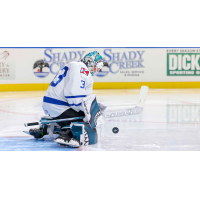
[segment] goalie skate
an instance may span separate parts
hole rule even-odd
[[[75,148],[77,148],[81,146],[79,141],[75,139],[74,138],[69,136],[70,135],[62,135],[60,136],[53,141],[55,142],[63,146],[63,145]]]
[[[38,129],[34,128],[36,129],[31,129],[28,131],[23,131],[23,132],[32,136],[36,139],[43,139],[46,134],[47,136],[47,132],[42,129]]]

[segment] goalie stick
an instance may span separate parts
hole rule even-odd
[[[143,111],[144,105],[148,91],[148,86],[142,86],[140,90],[139,98],[137,102],[137,104],[134,108],[130,109],[123,109],[123,110],[110,113],[106,112],[108,113],[103,113],[103,116],[106,118],[116,117],[123,116],[139,114]]]
[[[137,104],[134,108],[130,109],[123,109],[123,110],[110,113],[108,112],[103,113],[103,116],[106,118],[117,117],[131,115],[139,114],[143,111],[144,105],[148,91],[148,87],[146,86],[142,86],[140,90],[139,98],[137,102]],[[40,120],[40,122],[24,123],[25,127],[30,126],[39,125],[43,124],[59,122],[66,121],[82,119],[85,117],[77,117],[75,118],[60,119],[54,120],[47,120],[49,119]]]

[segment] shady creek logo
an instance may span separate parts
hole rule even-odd
[[[43,78],[49,75],[50,71],[49,66],[49,64],[45,62],[41,59],[42,60],[39,60],[35,62],[33,67],[33,71],[35,75],[36,76],[40,78]]]
[[[100,53],[102,56],[104,61],[109,63],[109,67],[104,67],[96,74],[94,75],[101,78],[106,76],[109,74],[121,74],[122,76],[135,75],[132,71],[137,72],[134,70],[143,70],[145,67],[143,62],[144,60],[143,58],[145,51],[141,50],[129,49],[131,50],[125,49],[127,50],[120,49],[110,48],[106,48],[102,50],[101,49]],[[70,51],[66,50],[65,52],[61,51],[57,52],[57,50],[52,48],[48,48],[44,50],[44,62],[49,64],[49,69],[51,74],[56,74],[59,70],[64,68],[68,63],[74,61],[78,61],[80,62],[86,53],[91,51],[87,49],[87,52],[83,50],[74,51]],[[125,72],[127,72],[128,70],[129,74]]]
[[[145,51],[131,51],[133,50],[126,52],[128,51],[118,52],[113,52],[113,49],[106,49],[103,51],[104,61],[105,61],[109,63],[109,68],[105,67],[102,68],[96,76],[100,77],[104,77],[108,75],[109,73],[114,74],[120,73],[123,74],[124,70],[130,70],[128,71],[135,69],[144,69],[144,66],[142,62],[144,61],[143,59],[143,55]],[[130,75],[129,73],[128,75]],[[135,75],[134,73],[133,75]]]

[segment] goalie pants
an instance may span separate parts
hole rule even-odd
[[[69,109],[68,109],[62,113],[62,114],[57,117],[53,118],[54,119],[62,119],[69,118],[80,117],[84,116],[83,117],[85,116],[84,112],[81,111],[77,112],[71,108]],[[68,121],[64,122],[56,122],[62,127],[63,127],[67,125],[70,125],[71,121],[66,122]],[[81,120],[74,120],[78,122],[83,122],[82,118]]]

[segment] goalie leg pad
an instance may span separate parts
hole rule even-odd
[[[89,125],[88,123],[78,122],[71,124],[71,128],[70,128],[73,134],[73,138],[74,138],[79,141],[81,142],[81,144],[86,146],[89,145],[96,144],[98,141],[98,137],[96,129],[92,129]]]

